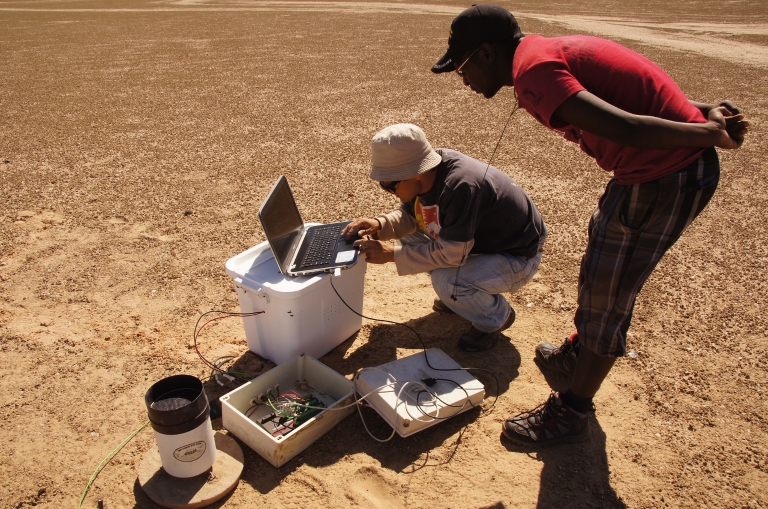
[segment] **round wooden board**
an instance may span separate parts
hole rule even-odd
[[[146,452],[137,469],[139,483],[147,495],[157,504],[172,509],[183,509],[204,507],[222,498],[235,488],[243,469],[244,456],[241,448],[234,439],[223,433],[216,432],[215,437],[217,452],[216,459],[210,471],[191,478],[177,478],[166,473],[162,466],[159,450],[156,445]]]

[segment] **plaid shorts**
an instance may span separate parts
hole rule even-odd
[[[629,327],[637,294],[666,251],[676,242],[683,232],[706,206],[712,197],[719,182],[720,168],[716,150],[710,147],[685,168],[674,173],[646,183],[630,185],[618,185],[611,179],[590,220],[588,244],[581,263],[578,292],[578,306],[574,320],[581,345],[602,356],[623,356],[626,351],[626,333]]]

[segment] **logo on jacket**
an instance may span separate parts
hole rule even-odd
[[[423,230],[436,240],[439,239],[439,234],[441,227],[439,223],[439,205],[423,206],[417,196],[414,206],[414,210],[417,221]]]

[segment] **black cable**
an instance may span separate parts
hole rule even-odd
[[[463,264],[467,254],[466,249],[467,244],[465,243],[463,247],[463,252],[462,257],[458,266],[455,277],[454,286],[453,292],[450,297],[455,303],[457,300],[457,290],[459,274],[460,269]]]
[[[193,332],[193,343],[196,353],[206,366],[212,369],[212,372],[225,373],[226,371],[216,364],[209,361],[200,353],[197,343],[197,340],[199,332],[198,328],[201,320],[207,315],[215,313],[223,315],[210,321],[231,317],[240,317],[244,318],[258,315],[266,313],[263,311],[258,311],[245,313],[229,312],[217,310],[212,310],[201,314],[195,325]],[[247,382],[248,380],[234,375],[233,373],[231,376],[243,383]],[[211,321],[205,323],[203,326],[204,327]],[[221,359],[220,357],[217,361]]]
[[[496,386],[496,394],[492,403],[486,412],[490,412],[494,408],[499,396],[499,384],[498,379],[494,373],[484,368],[478,368],[474,367],[466,368],[462,367],[458,368],[437,368],[431,365],[428,358],[427,351],[424,341],[415,329],[403,323],[383,319],[368,317],[355,310],[344,300],[336,289],[333,283],[333,275],[331,275],[330,283],[332,288],[343,304],[351,311],[357,315],[365,319],[398,325],[409,329],[419,340],[421,344],[427,365],[432,369],[436,371],[479,371],[485,372],[489,374],[494,378]]]
[[[518,109],[518,101],[516,91],[513,87],[513,92],[515,99],[515,104],[507,120],[497,143],[487,165],[483,179],[484,182],[485,177],[497,150],[500,144],[510,121],[513,115]]]
[[[424,416],[439,420],[444,420],[453,417],[469,404],[473,409],[475,406],[471,401],[469,394],[463,386],[454,380],[438,378],[434,380],[449,382],[453,383],[465,393],[466,402],[461,405],[453,404],[448,404],[439,397],[436,392],[425,390],[419,391],[416,395],[416,407],[421,411]],[[440,417],[428,415],[422,408],[419,398],[422,393],[427,393],[445,405],[440,409],[449,407],[454,408],[459,408],[460,410],[456,413],[446,417]]]
[[[513,115],[517,110],[519,105],[515,89],[513,87],[513,92],[515,99],[515,103],[511,112],[503,128],[500,136],[489,160],[486,167],[482,181],[484,183],[492,161],[498,148],[499,147],[509,123]],[[454,285],[454,290],[451,296],[452,301],[457,301],[457,290],[459,274],[461,267],[464,262],[466,255],[464,251],[459,265],[457,268]],[[466,243],[463,248],[466,251]]]

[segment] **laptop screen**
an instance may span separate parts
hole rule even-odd
[[[259,211],[259,218],[274,254],[276,260],[282,272],[286,274],[290,261],[291,249],[298,239],[303,227],[303,223],[286,178],[281,176],[266,199]]]

